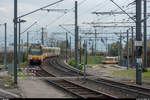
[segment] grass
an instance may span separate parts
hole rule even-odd
[[[88,66],[93,65],[100,64],[101,64],[101,57],[96,57],[96,64],[95,63],[95,57],[93,56],[88,56],[87,63]],[[68,64],[74,67],[75,67],[75,61],[73,57],[71,60],[70,58],[67,62]],[[83,65],[80,65],[83,64],[84,62],[84,56],[82,56],[81,63],[81,64],[79,64],[79,69],[82,70],[83,69]],[[80,61],[79,60],[79,62],[80,62]]]
[[[69,59],[67,62],[69,65],[75,68],[76,67],[75,64],[75,59],[73,58],[74,59]],[[83,65],[79,65],[79,70],[83,70]]]
[[[1,61],[0,66],[4,66],[4,63],[2,62]],[[7,65],[13,63],[11,62],[7,62]]]
[[[3,87],[14,88],[18,88],[18,85],[14,84],[13,81],[12,77],[6,76],[5,79],[5,83],[1,85],[5,86]]]
[[[28,62],[26,61],[19,64],[21,65],[18,65],[22,67],[22,68],[27,66]]]
[[[112,75],[115,75],[124,77],[128,77],[135,78],[136,76],[136,69],[131,69],[127,70],[121,70],[113,72]],[[150,68],[148,68],[148,72],[143,72],[142,74],[142,78],[150,78]]]
[[[18,74],[18,77],[27,77],[32,75],[26,74],[21,73],[23,72],[18,72],[17,76]],[[15,75],[13,74],[15,73],[10,73],[11,76]]]
[[[88,56],[87,63],[87,65],[92,65],[101,64],[101,57],[98,57],[97,55],[96,60],[96,64],[95,61],[95,57],[93,56]],[[82,56],[81,61],[81,63],[84,63],[84,56]]]

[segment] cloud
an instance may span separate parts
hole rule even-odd
[[[117,7],[109,0],[86,0],[84,1],[86,2],[80,3],[85,0],[82,0],[77,0],[79,5],[78,6],[78,23],[81,28],[90,28],[92,27],[88,25],[84,25],[81,23],[85,22],[100,21],[98,22],[104,21],[102,22],[111,21],[122,21],[122,19],[126,19],[129,17],[125,15],[109,16],[110,15],[104,16],[100,15],[98,16],[91,13],[95,11],[102,12],[106,12],[111,10],[120,11],[122,11]],[[71,11],[60,18],[59,17],[63,15],[63,13],[55,12],[51,12],[47,13],[46,11],[40,11],[27,16],[22,18],[23,19],[27,20],[27,22],[23,24],[21,24],[21,28],[22,32],[24,30],[36,21],[38,21],[38,24],[32,27],[31,30],[38,30],[45,26],[49,24],[49,26],[47,29],[48,33],[50,33],[60,31],[64,32],[65,31],[57,26],[60,24],[66,24],[68,23],[73,24],[74,22],[74,14],[73,10]],[[13,27],[14,7],[14,0],[0,0],[0,22],[2,23],[7,22],[8,24],[8,34],[12,35],[13,33]],[[34,10],[38,8],[42,7],[46,5],[54,2],[59,0],[18,0],[18,16],[25,14]],[[54,9],[69,9],[74,8],[74,1],[76,0],[64,0],[64,1],[58,4],[52,6],[47,8]],[[125,6],[130,2],[134,0],[114,0],[120,7]],[[66,26],[64,27],[73,32],[74,32],[74,28],[73,30],[71,29],[75,27],[70,26]],[[135,7],[133,10],[131,5],[127,11],[129,12],[133,12],[135,11]],[[109,32],[109,30],[112,31],[112,29],[99,29],[99,31],[105,31]],[[121,30],[123,29],[113,29],[113,31],[116,31]],[[27,39],[23,37],[25,40]],[[126,9],[128,8],[123,8]],[[35,34],[34,32],[33,35]]]
[[[7,9],[3,7],[0,7],[0,12],[5,13],[7,12]]]

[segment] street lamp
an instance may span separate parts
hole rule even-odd
[[[20,58],[21,60],[20,55],[20,40],[21,28],[21,23],[25,23],[26,21],[27,20],[22,20],[20,18],[18,24],[19,22],[19,41],[18,54],[18,64],[20,64]]]

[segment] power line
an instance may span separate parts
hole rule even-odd
[[[46,25],[47,28],[49,25],[54,23],[63,17],[68,13],[74,9],[74,7],[72,8],[64,13],[64,14],[58,17],[54,20]],[[77,5],[79,6],[83,4],[84,3],[86,3],[84,2],[88,0],[84,0],[82,1]]]
[[[43,9],[54,5],[60,2],[64,1],[65,0],[61,0],[57,1],[48,5],[45,6],[35,10],[23,15],[22,15],[17,18],[22,18],[23,17],[31,14]]]

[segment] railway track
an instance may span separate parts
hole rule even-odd
[[[122,83],[109,80],[100,78],[99,78],[95,80],[93,80],[87,79],[89,80],[97,83],[102,85],[107,88],[112,88],[116,90],[121,91],[128,94],[131,94],[138,98],[139,97],[150,97],[150,89],[145,88],[137,86],[131,85],[126,84]],[[60,59],[56,59],[57,65],[60,66],[62,67],[60,68],[65,68],[66,70],[66,66],[64,64],[60,63],[62,61]]]
[[[117,98],[117,97],[101,92],[90,89],[86,87],[81,86],[76,84],[64,79],[55,79],[57,80],[51,79],[43,79],[49,83],[54,85],[70,93],[71,94],[75,95],[76,97],[83,98]],[[50,73],[45,70],[40,66],[40,70],[36,70],[36,75],[39,77],[56,77],[56,76]],[[60,70],[66,72],[66,70],[64,71],[65,70]]]
[[[74,70],[73,70],[70,68],[68,68],[64,66],[59,63],[58,62],[58,58],[52,58],[48,63],[49,65],[60,71],[64,73],[67,73],[66,77],[67,76],[83,76],[83,74]]]
[[[52,74],[48,73],[48,72],[41,68],[40,70],[36,70],[36,76],[41,77],[56,77]]]
[[[89,88],[81,86],[77,84],[70,82],[66,80],[48,80],[48,82],[54,84],[54,85],[63,89],[66,91],[67,91],[72,94],[80,98],[118,98],[116,97],[111,95],[101,92],[89,89]]]
[[[93,82],[95,83],[109,90],[109,89],[114,92],[117,91],[127,94],[133,95],[133,96],[137,98],[140,97],[150,97],[150,89],[145,88],[137,86],[130,85],[122,83],[109,80],[100,78],[96,79],[93,79],[87,78],[86,82],[87,81]],[[92,92],[85,92],[86,91],[94,91],[96,90],[91,90],[87,88],[86,90],[85,87],[79,85],[79,83],[78,86],[74,86],[77,85],[77,84],[73,83],[71,83],[71,82],[67,80],[62,80],[62,79],[60,80],[46,80],[49,82],[69,92],[72,94],[73,94],[79,97],[86,98],[94,98],[95,95],[95,99],[97,97],[102,97],[102,98],[106,96],[101,94],[105,94],[107,92],[100,94],[94,93],[94,96]],[[71,68],[66,68],[68,67],[58,62],[61,61],[55,58],[52,59],[52,60],[48,62],[52,67],[54,67],[61,72],[65,73],[66,75],[73,76],[77,76],[77,71],[76,73],[73,69],[71,72]],[[39,72],[41,76],[45,77],[49,76],[47,77],[57,77],[54,75],[49,74],[49,72],[45,71],[47,72],[42,71],[40,72]],[[84,92],[88,95],[86,96],[82,95],[82,92],[81,94],[80,90]],[[111,96],[107,94],[108,96],[105,97],[111,97]],[[79,93],[77,92],[78,90],[79,92]],[[80,75],[82,75],[81,73]],[[98,92],[97,90],[96,92]],[[91,93],[91,95],[89,94]]]
[[[126,92],[126,93],[134,95],[136,98],[141,97],[150,97],[150,89],[138,86],[125,84],[123,83],[113,81],[105,79],[99,78],[95,80],[89,79],[87,80],[92,81],[107,87],[108,88],[113,88],[120,91]]]
[[[62,68],[65,68],[66,70],[70,70],[81,76],[84,76],[84,72],[82,72],[82,71],[75,68],[69,66],[64,63],[64,59],[63,61],[61,58],[57,58],[59,59],[56,59],[56,64]],[[87,76],[93,76],[91,75],[86,73]]]
[[[81,86],[71,82],[64,79],[55,80],[45,79],[47,82],[56,86],[74,95],[77,97],[82,98],[117,98],[117,97],[101,92],[90,89],[86,87]],[[36,73],[37,73],[36,75],[40,77],[55,77],[57,76],[53,75],[42,69],[43,70],[37,70]]]

